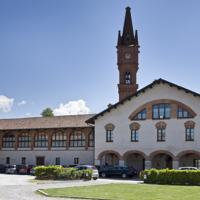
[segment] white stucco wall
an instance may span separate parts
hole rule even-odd
[[[151,89],[146,90],[145,93],[142,93],[138,96],[133,98],[129,101],[126,101],[123,105],[119,105],[117,109],[113,109],[109,112],[107,112],[102,116],[98,117],[98,118],[95,122],[95,156],[96,164],[100,164],[97,159],[99,154],[104,151],[109,150],[117,151],[122,157],[125,152],[132,150],[142,151],[148,156],[153,152],[159,150],[164,150],[169,151],[176,156],[180,152],[186,150],[193,150],[200,151],[200,97],[196,97],[189,93],[187,93],[183,90],[179,90],[175,87],[171,87],[166,84],[160,84],[156,85]],[[136,143],[130,141],[130,130],[129,126],[133,121],[128,119],[131,113],[144,104],[157,99],[168,99],[175,100],[181,102],[185,104],[194,110],[197,114],[196,118],[190,119],[180,119],[158,120],[145,120],[137,121],[141,126],[139,130],[139,142],[134,142]],[[185,129],[184,122],[191,120],[196,123],[195,128],[195,140],[192,142],[185,141]],[[166,132],[166,142],[157,142],[157,131],[155,125],[158,121],[163,121],[167,123]],[[110,143],[106,143],[106,132],[104,126],[109,123],[115,124],[114,135],[114,142]]]
[[[48,165],[55,165],[55,163],[56,157],[60,157],[61,163],[61,165],[73,165],[74,163],[74,158],[77,157],[79,158],[79,164],[94,164],[94,152],[91,148],[91,150],[83,150],[79,149],[81,150],[56,150],[50,151],[46,150],[23,151],[24,150],[12,151],[6,151],[4,150],[0,151],[0,164],[6,164],[6,157],[10,157],[10,164],[21,164],[21,159],[22,157],[26,157],[26,163],[31,165],[35,165],[36,163],[36,157],[39,156],[44,156],[45,158],[45,164]]]

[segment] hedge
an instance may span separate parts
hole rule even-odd
[[[140,178],[145,182],[143,183],[157,184],[161,184],[180,185],[200,185],[200,170],[177,170],[161,169],[163,170],[149,169],[151,170],[146,170],[141,172],[140,174]]]
[[[78,170],[75,168],[64,168],[61,166],[40,166],[33,168],[35,169],[35,173],[36,179],[41,180],[71,180],[84,179],[91,180],[92,176],[92,170]]]

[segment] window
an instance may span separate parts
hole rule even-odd
[[[70,137],[70,147],[85,147],[85,134],[82,132],[74,132],[76,133],[72,133]]]
[[[153,105],[153,112],[152,110],[153,115],[153,119],[169,119],[171,114],[171,108],[170,104],[155,104],[157,105]]]
[[[113,142],[113,131],[111,130],[106,130],[106,142]]]
[[[177,112],[177,118],[192,118],[192,115],[186,110],[180,107],[178,107]]]
[[[93,132],[89,134],[89,147],[94,147],[94,133]]]
[[[186,128],[186,135],[185,140],[188,141],[194,141],[194,128]]]
[[[66,134],[61,132],[56,132],[58,133],[54,133],[52,136],[52,147],[66,147],[66,142],[67,138]]]
[[[38,133],[35,137],[35,147],[37,147],[41,148],[48,147],[48,138],[47,134],[43,133]]]
[[[15,136],[12,134],[5,134],[7,135],[3,136],[3,148],[14,148],[15,146]]]
[[[19,144],[19,148],[27,148],[31,147],[31,135],[27,134],[29,133],[23,133],[25,134],[21,134],[18,139],[19,143],[18,146]]]
[[[126,72],[125,75],[125,84],[129,85],[130,83],[131,85],[131,73],[130,72]]]
[[[160,141],[158,142],[162,141],[161,142],[164,141],[165,141],[165,128],[157,128],[157,141]]]
[[[131,130],[131,142],[138,142],[139,140],[139,135],[138,130]]]
[[[6,157],[6,164],[8,164],[9,166],[10,162],[10,157]]]
[[[79,158],[77,157],[74,158],[74,163],[75,165],[79,164]]]
[[[21,162],[22,165],[26,165],[26,157],[22,157]]]
[[[146,118],[146,109],[143,109],[142,111],[135,115],[135,117],[133,117],[133,120],[145,120]]]
[[[60,157],[56,157],[55,164],[56,165],[60,165]]]

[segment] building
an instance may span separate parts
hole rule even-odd
[[[94,115],[78,115],[74,116],[72,115],[70,116],[46,117],[41,117],[18,119],[8,119],[0,120],[0,164],[19,164],[42,165],[72,165],[76,164],[83,163],[93,164],[94,150],[94,130],[93,126],[86,124],[85,121]]]
[[[138,90],[137,78],[139,49],[138,32],[134,30],[132,24],[131,9],[127,6],[124,24],[123,31],[118,33],[117,50],[117,61],[119,73],[119,82],[118,86],[119,98],[119,102],[110,106],[103,111],[95,115],[85,115],[37,118],[13,119],[0,120],[0,164],[35,164],[39,165],[48,164],[62,164],[66,165],[81,164],[94,164],[99,166],[110,165],[130,166],[135,168],[139,171],[145,168],[177,168],[180,166],[199,166],[200,156],[200,94],[194,92],[170,82],[160,79],[154,81],[142,89]]]
[[[117,52],[119,75],[119,82],[118,86],[119,92],[119,102],[111,106],[87,121],[95,126],[95,165],[124,165],[131,166],[139,170],[146,168],[176,168],[179,166],[198,166],[200,155],[200,94],[191,91],[162,79],[155,80],[154,82],[137,91],[138,86],[136,80],[138,68],[138,57],[139,51],[138,32],[133,30],[130,8],[127,6],[124,25],[122,35],[119,30],[117,46]]]

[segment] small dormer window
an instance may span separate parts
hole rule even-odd
[[[130,72],[126,72],[125,75],[125,83],[126,85],[130,85],[131,83],[131,73]]]

